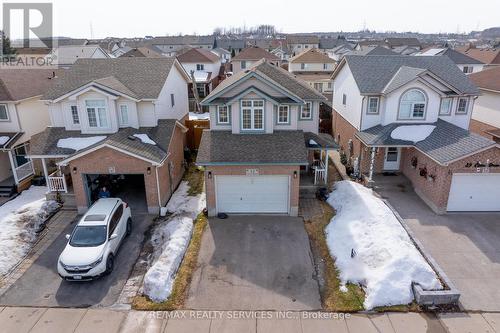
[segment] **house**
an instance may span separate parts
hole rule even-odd
[[[352,47],[349,43],[345,38],[339,36],[339,37],[335,38],[329,37],[324,37],[319,39],[319,46],[318,48],[322,51],[327,54],[335,49],[340,46],[347,45],[351,47],[352,49]]]
[[[287,35],[286,40],[287,44],[292,56],[305,50],[311,48],[319,48],[319,41],[320,43],[319,37],[312,35]]]
[[[285,39],[279,39],[264,38],[260,39],[247,39],[247,46],[255,46],[263,49],[277,56],[283,61],[289,60],[290,55],[290,51],[289,51],[287,43]]]
[[[417,48],[421,50],[422,46],[420,42],[417,38],[409,37],[391,37],[389,38],[385,38],[384,41],[389,48],[393,49],[395,48],[404,46]]]
[[[268,62],[277,66],[280,66],[282,62],[279,57],[259,47],[254,46],[250,46],[242,50],[242,51],[232,58],[231,62],[232,72],[235,74],[243,70],[245,70],[253,66],[254,64],[262,59],[266,59]]]
[[[359,170],[368,185],[377,180],[374,174],[399,172],[411,181],[416,192],[435,212],[442,213],[449,211],[500,211],[500,202],[496,199],[500,193],[500,151],[495,142],[468,131],[471,116],[476,97],[480,94],[478,89],[448,57],[422,56],[366,56],[346,55],[332,74],[334,92],[333,97],[333,132],[349,164],[355,171]]]
[[[244,39],[235,37],[227,36],[217,36],[215,40],[215,44],[216,48],[221,48],[227,50],[231,52],[231,56],[235,56],[236,55],[240,52],[246,47],[246,43]]]
[[[203,132],[196,163],[205,167],[205,178],[208,215],[213,216],[219,213],[269,213],[284,214],[296,216],[298,211],[300,191],[310,188],[315,192],[318,185],[324,186],[328,176],[328,150],[335,149],[336,145],[330,135],[318,134],[320,103],[326,100],[324,96],[285,70],[278,67],[263,58],[244,71],[240,71],[225,80],[202,101],[202,105],[208,106],[210,111],[210,129]]]
[[[214,48],[212,52],[216,53],[221,60],[222,64],[229,63],[231,59],[231,52],[223,48]]]
[[[29,156],[42,164],[50,198],[60,194],[66,205],[75,205],[79,212],[84,212],[96,200],[98,191],[104,186],[110,187],[112,195],[120,196],[131,205],[133,210],[143,210],[155,214],[167,202],[183,175],[184,121],[188,116],[188,99],[187,84],[190,78],[176,58],[121,57],[114,59],[80,59],[57,80],[41,99],[49,103],[50,125],[43,132],[32,136]]]
[[[467,50],[462,52],[462,53],[479,61],[484,63],[484,69],[500,66],[500,48],[468,48]]]
[[[197,96],[195,97],[193,89],[193,83],[189,83],[189,110],[196,110],[196,106],[201,99],[207,96],[219,83],[219,81],[224,79],[224,68],[218,55],[212,51],[196,48],[192,48],[176,57],[185,70],[190,76],[192,81],[194,81],[196,85],[196,92]]]
[[[480,72],[471,74],[469,77],[476,85],[479,89],[481,94],[475,101],[469,128],[473,132],[486,137],[500,143],[500,67],[496,67]]]
[[[119,57],[148,57],[155,58],[162,57],[162,54],[150,48],[146,47],[139,47],[137,48],[131,48],[125,52],[121,53],[122,52],[117,52],[114,54],[120,54]],[[120,50],[123,49],[122,47]]]
[[[399,54],[390,49],[386,47],[380,46],[361,46],[356,49],[346,54],[355,55],[396,55]]]
[[[308,49],[289,59],[288,68],[289,72],[291,72],[299,78],[307,82],[315,89],[321,93],[325,92],[327,93],[332,91],[330,77],[333,72],[336,61],[335,61],[317,49],[311,48],[313,49]]]
[[[185,35],[183,36],[173,36],[155,37],[151,39],[147,40],[147,44],[153,47],[158,49],[163,55],[170,57],[176,56],[178,53],[180,51],[187,48],[199,48],[209,50],[213,50],[215,43],[215,36],[197,36]]]
[[[31,160],[27,157],[29,149],[31,136],[42,131],[50,124],[48,108],[40,99],[58,71],[40,68],[30,69],[16,68],[18,69],[0,69],[0,196],[6,196],[22,190],[29,186],[36,169]]]
[[[446,56],[452,60],[465,74],[475,73],[483,70],[484,63],[469,56],[459,52],[450,48],[430,48],[416,55],[419,56]]]
[[[97,45],[69,45],[65,46],[61,46],[54,48],[51,53],[46,56],[52,60],[52,64],[56,65],[62,68],[67,68],[71,66],[79,59],[97,59],[110,58],[109,54]]]
[[[343,45],[339,45],[332,49],[331,50],[327,50],[326,52],[329,57],[333,59],[337,62],[339,62],[345,54],[347,54],[354,50],[354,47],[350,44],[341,44]]]

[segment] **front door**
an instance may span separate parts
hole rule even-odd
[[[385,149],[384,168],[382,168],[386,171],[392,171],[399,170],[400,162],[400,148],[394,147],[388,147]]]

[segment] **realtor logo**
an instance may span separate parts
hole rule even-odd
[[[3,3],[3,31],[6,37],[10,39],[12,47],[35,48],[37,47],[48,48],[53,48],[52,42],[53,12],[52,3]]]

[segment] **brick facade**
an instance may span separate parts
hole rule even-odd
[[[498,138],[494,137],[490,134],[489,134],[485,132],[490,131],[497,130],[498,128],[482,122],[472,119],[471,118],[469,126],[469,130],[474,133],[478,134],[491,140],[497,141],[498,142],[500,141]]]
[[[290,215],[297,216],[298,212],[299,196],[300,170],[300,166],[290,166],[274,165],[264,166],[247,165],[243,166],[207,166],[205,170],[205,182],[207,198],[207,208],[210,216],[214,216],[216,213],[215,175],[245,175],[247,168],[258,169],[259,175],[289,175],[291,180],[290,187]],[[294,178],[294,173],[295,171],[298,177]],[[209,180],[208,175],[211,171],[211,177]]]

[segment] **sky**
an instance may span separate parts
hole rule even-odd
[[[475,0],[472,8],[470,1],[460,0],[421,0],[417,1],[393,0],[346,0],[342,1],[294,0],[290,1],[278,0],[254,0],[243,5],[239,1],[233,0],[202,1],[198,0],[166,0],[160,1],[144,0],[136,1],[124,0],[120,1],[100,0],[53,0],[54,24],[54,35],[78,38],[135,37],[186,34],[211,34],[216,27],[222,26],[229,27],[255,26],[261,24],[273,24],[279,31],[287,33],[330,31],[357,31],[365,28],[378,31],[410,31],[426,33],[441,32],[470,32],[500,25],[500,0]],[[35,22],[41,18],[34,14],[31,19]],[[46,1],[30,0],[26,2],[48,2]]]

